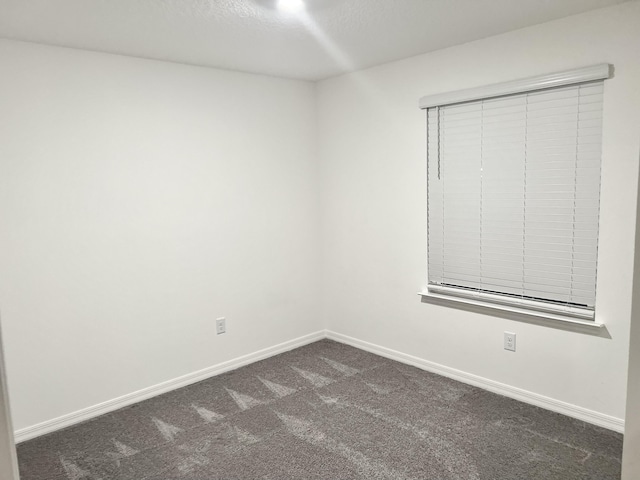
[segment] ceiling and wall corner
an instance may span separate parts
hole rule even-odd
[[[0,37],[96,51],[314,81],[475,40],[626,1],[620,0],[306,0],[306,9],[297,14],[278,11],[274,0],[0,0]]]

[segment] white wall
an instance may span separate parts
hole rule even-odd
[[[640,253],[640,218],[637,217],[635,243],[636,256],[634,260],[635,264],[634,268],[630,347],[628,373],[626,416],[622,471],[622,480],[635,480],[640,478]],[[640,215],[640,198],[639,196],[636,216]]]
[[[15,427],[21,429],[314,331],[325,325],[328,329],[620,419],[624,416],[631,301],[640,121],[639,2],[633,2],[467,44],[313,84],[237,73],[0,40],[0,222],[0,301]],[[416,107],[420,96],[577,67],[601,62],[613,62],[617,71],[606,87],[600,255],[597,308],[598,319],[606,322],[611,340],[421,303],[416,293],[426,284],[426,235],[424,114]],[[518,333],[518,352],[513,355],[502,350],[502,331]],[[215,336],[213,322],[218,315],[228,317],[228,334]]]
[[[620,419],[624,417],[632,283],[640,121],[640,3],[636,2],[572,17],[323,81],[318,88],[323,240],[323,316],[330,330]],[[418,109],[418,99],[422,96],[559,71],[603,62],[615,64],[615,77],[606,83],[597,305],[597,319],[605,322],[612,339],[608,339],[422,303],[416,294],[426,283],[426,246],[425,114]],[[517,332],[518,351],[514,354],[502,350],[504,330]]]
[[[317,305],[318,198],[315,150],[315,91],[310,83],[0,40],[0,220],[0,301],[15,429],[27,427],[318,330]],[[227,316],[227,334],[215,336],[215,318]]]
[[[14,442],[14,435],[10,410],[9,405],[8,391],[6,381],[1,329],[0,327],[0,477],[4,480],[18,480],[17,460]]]

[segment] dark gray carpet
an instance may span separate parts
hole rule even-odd
[[[22,480],[152,480],[315,479],[540,480],[596,480],[619,479],[622,435],[410,367],[334,342],[325,340],[254,364],[20,445],[18,449]]]

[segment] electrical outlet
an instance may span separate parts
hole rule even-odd
[[[217,335],[224,334],[226,331],[226,319],[223,317],[216,319],[216,331]]]
[[[504,349],[506,350],[515,352],[516,350],[516,334],[511,332],[504,332]]]

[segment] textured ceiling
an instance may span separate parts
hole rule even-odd
[[[0,37],[207,66],[311,80],[316,80],[462,43],[605,6],[622,3],[626,0],[306,0],[307,10],[299,15],[284,14],[275,8],[276,0],[0,0]]]

